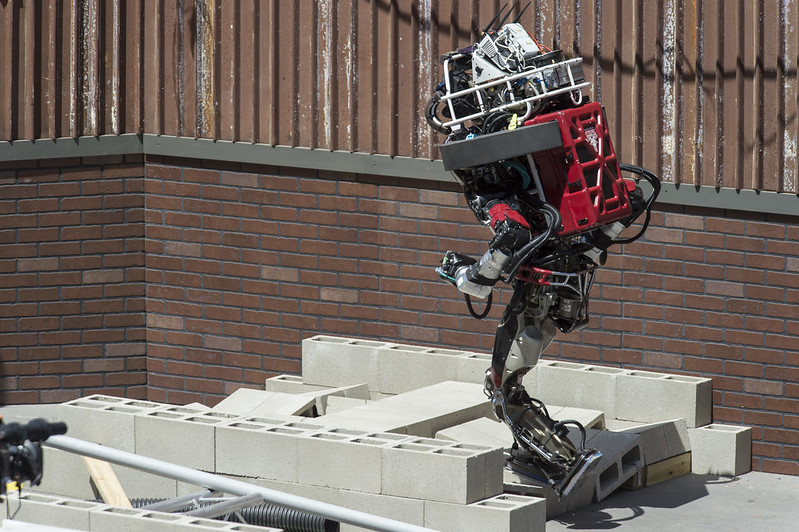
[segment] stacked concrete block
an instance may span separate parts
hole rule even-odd
[[[546,522],[546,503],[544,499],[510,494],[502,494],[466,505],[456,505],[432,501],[425,501],[425,517],[424,526],[437,530],[456,530],[460,532],[482,532],[486,531],[499,532],[545,532]]]
[[[546,404],[567,405],[573,407],[597,410],[603,412],[605,416],[611,418],[616,417],[616,378],[625,371],[622,369],[565,362],[541,361],[537,367],[537,394],[529,393]],[[524,386],[529,387],[526,377]]]
[[[93,500],[96,496],[91,484],[88,470],[82,457],[76,454],[49,447],[43,447],[44,465],[43,480],[36,490],[61,496],[89,500]],[[129,498],[157,497],[170,498],[176,496],[176,480],[156,476],[127,467],[112,465],[112,469],[116,475]]]
[[[116,397],[100,395],[93,395],[67,402],[63,404],[60,412],[68,428],[68,435],[77,438],[105,445],[128,452],[135,452],[134,425],[134,415],[162,409],[168,406],[161,403],[125,399]]]
[[[323,427],[309,422],[276,424],[260,423],[249,420],[235,420],[217,427],[216,473],[259,478],[338,489],[467,504],[502,492],[502,450],[497,448],[413,437],[396,434]]]
[[[616,409],[613,417],[624,420],[650,422],[679,418],[685,419],[689,428],[706,425],[712,421],[712,380],[703,378],[638,371],[630,371],[616,376]]]
[[[709,474],[735,476],[751,471],[751,428],[714,423],[701,427],[688,429],[691,444],[692,456],[692,472],[699,474]]]
[[[155,530],[159,532],[184,532],[223,531],[256,532],[281,532],[281,529],[248,525],[191,517],[185,515],[110,506],[104,504],[53,496],[40,493],[24,493],[19,500],[14,499],[13,520],[28,523],[92,532],[151,532]]]
[[[501,449],[469,444],[452,443],[431,439],[416,439],[383,448],[382,483],[382,494],[460,504],[469,504],[503,492],[502,474],[503,456]]]
[[[90,510],[107,507],[105,505],[81,500],[75,500],[41,493],[25,492],[18,498],[12,495],[10,501],[6,500],[5,504],[10,504],[14,520],[42,525],[86,531],[90,530]],[[7,516],[6,508],[2,508],[2,516]]]
[[[312,385],[339,386],[366,382],[372,394],[397,394],[446,381],[456,381],[482,384],[489,365],[491,356],[472,352],[327,336],[317,336],[303,340],[302,374],[304,382]]]
[[[136,454],[154,458],[179,465],[205,471],[215,471],[215,426],[236,417],[236,415],[210,411],[195,413],[182,413],[180,407],[167,407],[135,415],[135,433],[134,437]]]
[[[400,432],[423,437],[432,437],[439,430],[474,419],[491,415],[491,406],[483,394],[482,385],[456,382],[444,382],[383,399],[341,412],[315,418],[314,422],[329,427],[339,427],[386,432]]]
[[[296,483],[299,458],[299,448],[295,437],[308,431],[291,427],[286,419],[248,418],[228,421],[217,426],[215,434],[216,439],[215,454],[216,472],[222,474],[270,479],[278,479]]]

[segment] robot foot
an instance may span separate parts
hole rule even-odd
[[[549,484],[555,492],[559,498],[564,498],[581,486],[591,477],[590,473],[596,468],[603,454],[598,450],[590,449],[583,451],[576,456],[571,466],[562,465],[556,466],[550,463],[545,463],[539,458],[528,453],[511,453],[511,457],[507,461],[507,467],[518,474]]]

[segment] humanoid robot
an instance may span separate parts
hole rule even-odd
[[[631,242],[644,234],[659,187],[658,177],[642,168],[617,163],[600,104],[583,101],[582,88],[586,87],[578,59],[564,60],[562,52],[546,50],[515,21],[495,29],[486,28],[480,42],[443,57],[445,75],[426,108],[426,119],[436,131],[449,135],[440,148],[445,166],[461,184],[469,205],[479,221],[494,230],[486,252],[478,260],[449,250],[436,272],[463,293],[472,316],[482,319],[489,313],[494,285],[501,280],[514,290],[497,328],[491,366],[486,374],[485,389],[497,418],[510,428],[514,441],[506,465],[516,472],[547,482],[561,498],[566,496],[585,479],[602,455],[599,451],[585,448],[585,430],[577,421],[552,419],[543,403],[529,396],[521,382],[559,331],[569,333],[588,324],[588,299],[595,271],[604,262],[611,245]],[[637,235],[622,239],[618,236],[645,213],[645,219]],[[475,312],[471,298],[487,299],[483,313]],[[642,178],[650,184],[648,198],[637,183]],[[621,178],[621,171],[635,173],[636,181]]]

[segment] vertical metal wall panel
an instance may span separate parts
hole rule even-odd
[[[9,0],[0,3],[0,140],[70,137],[130,133],[152,133],[436,159],[441,138],[428,128],[420,112],[441,77],[440,55],[477,41],[481,30],[505,2],[501,0],[320,0],[305,2],[274,0],[44,0],[40,2]],[[669,182],[796,193],[799,176],[797,78],[799,0],[753,0],[747,3],[718,0],[533,0],[519,20],[545,45],[583,56],[586,78],[593,83],[589,96],[604,104],[617,150],[623,160],[651,167]],[[512,6],[510,20],[518,16],[526,3]]]

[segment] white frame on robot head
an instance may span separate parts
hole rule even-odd
[[[518,23],[505,24],[496,34],[486,33],[483,38],[476,46],[472,54],[472,67],[473,79],[475,83],[481,83],[503,77],[510,73],[520,72],[528,68],[526,62],[536,55],[540,54],[541,50],[525,29]],[[516,64],[515,69],[508,64],[508,58],[512,58]]]

